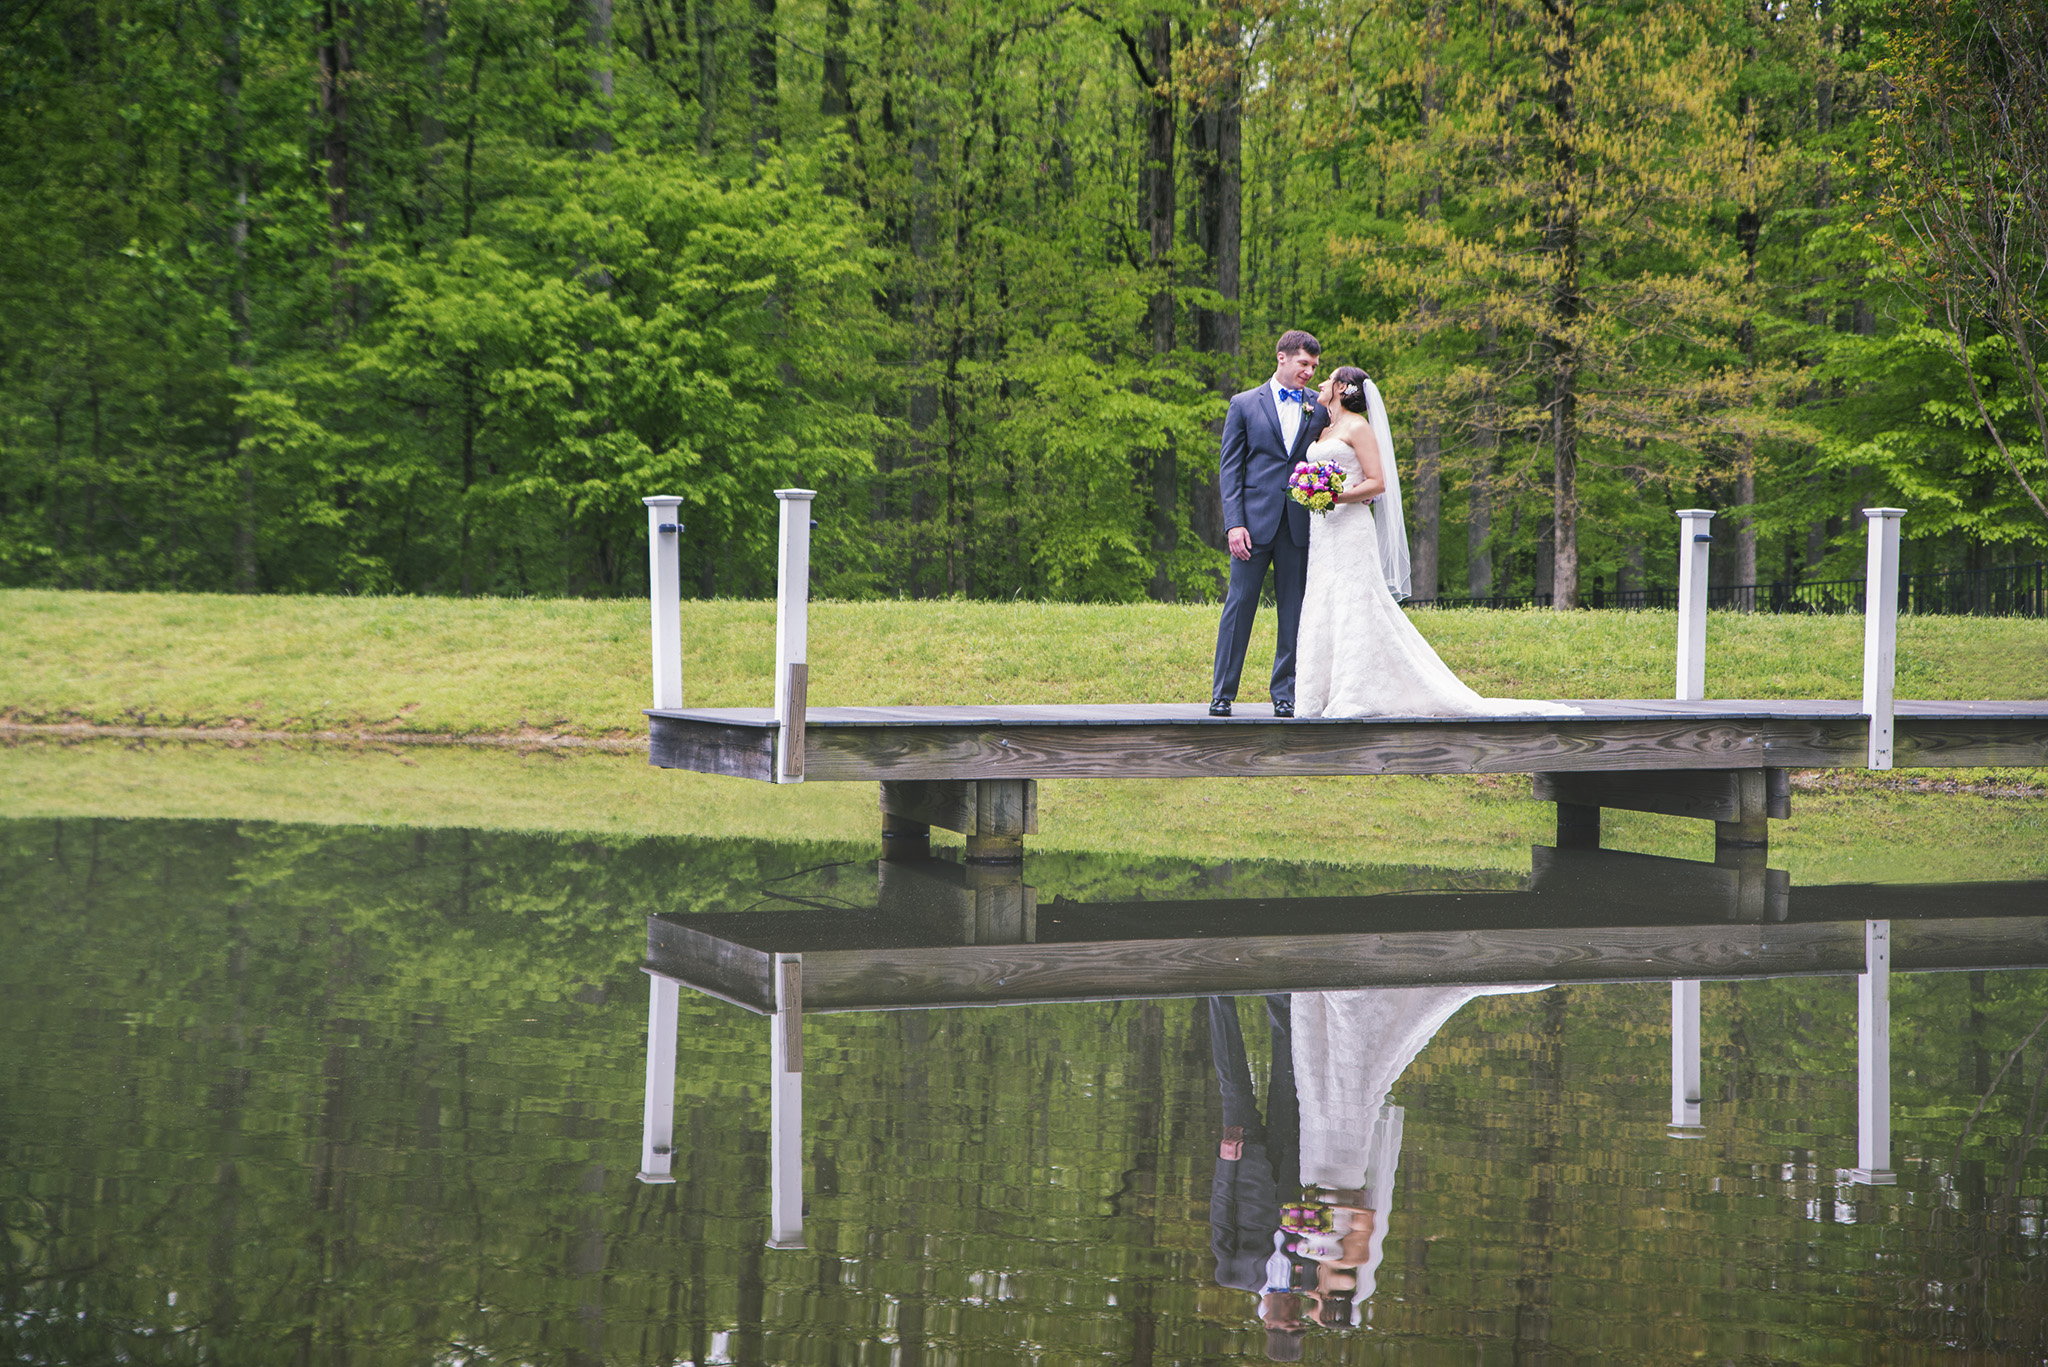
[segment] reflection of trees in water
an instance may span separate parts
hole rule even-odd
[[[82,821],[0,824],[0,1049],[8,1104],[0,1109],[0,1348],[25,1361],[103,1361],[124,1352],[248,1361],[419,1362],[463,1343],[500,1358],[704,1363],[716,1338],[735,1360],[827,1361],[829,1342],[913,1361],[1041,1342],[1049,1355],[1127,1357],[1148,1340],[1157,1362],[1258,1350],[1257,1326],[1211,1288],[1206,1219],[1216,1107],[1201,1013],[1186,1002],[816,1017],[808,1027],[810,1146],[834,1159],[837,1191],[815,1178],[809,1252],[764,1253],[766,1028],[729,1007],[685,997],[674,1186],[633,1183],[642,1065],[644,916],[655,910],[740,910],[774,879],[821,899],[872,896],[859,849],[746,842],[618,841],[472,832]],[[1726,1355],[1821,1359],[1883,1342],[2045,1348],[2040,1148],[2048,1032],[1998,1072],[2048,1006],[2048,975],[1898,975],[1893,986],[1902,1186],[1843,1197],[1831,1178],[1854,1140],[1853,988],[1846,978],[1713,985],[1704,997],[1708,1079],[1724,1079],[1707,1140],[1681,1145],[1664,1137],[1667,997],[1662,986],[1605,986],[1469,1005],[1414,1062],[1395,1095],[1409,1109],[1397,1208],[1368,1334],[1461,1351],[1481,1341],[1584,1354],[1618,1336]],[[1113,866],[1074,861],[1060,877],[1125,895]],[[1216,873],[1160,864],[1148,875],[1219,884]]]

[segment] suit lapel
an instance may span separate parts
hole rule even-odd
[[[1258,397],[1257,406],[1263,415],[1263,419],[1271,435],[1274,448],[1287,452],[1284,429],[1280,425],[1275,397],[1269,381],[1257,391]]]

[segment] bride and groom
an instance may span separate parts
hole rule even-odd
[[[1320,344],[1310,333],[1292,329],[1278,339],[1275,372],[1265,384],[1232,397],[1223,429],[1219,481],[1232,565],[1213,664],[1211,716],[1230,717],[1267,570],[1274,572],[1279,621],[1270,695],[1276,717],[1463,716],[1576,716],[1578,709],[1556,704],[1482,698],[1448,670],[1398,605],[1409,593],[1409,560],[1389,425],[1377,387],[1357,366],[1338,367],[1318,389],[1308,388],[1320,361]],[[1301,461],[1335,462],[1346,474],[1346,485],[1330,512],[1316,516],[1289,496],[1290,478]]]

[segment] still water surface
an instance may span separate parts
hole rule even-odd
[[[762,1017],[690,991],[681,994],[672,1185],[640,1181],[649,918],[874,908],[874,852],[841,846],[192,822],[0,822],[0,1360],[33,1363],[1195,1364],[1287,1356],[1220,1259],[1259,1245],[1227,1188],[1294,1124],[1359,1141],[1376,1229],[1352,1311],[1299,1337],[1305,1362],[2029,1362],[2047,1361],[2048,971],[1899,972],[1891,981],[1894,1186],[1856,1184],[1856,979],[1840,975],[1704,983],[1701,1127],[1670,1127],[1670,988],[1663,982],[1578,983],[1504,995],[1439,994],[1359,1046],[1333,1067],[1398,1072],[1365,1097],[1298,1084],[1289,1107],[1282,1019],[1303,1030],[1305,993],[1281,1016],[1257,995],[819,1015],[804,1026],[806,1248],[768,1249],[768,1029]],[[1034,856],[1025,870],[1048,928],[1068,904],[1514,888],[1506,875],[1423,869],[1344,871]],[[1394,1135],[1313,1112],[1345,1104],[1399,1117]],[[1967,894],[1930,890],[1928,914],[1969,915]],[[1314,1280],[1300,1259],[1247,1275]],[[1248,1149],[1220,1156],[1249,1104]],[[1293,1171],[1273,1179],[1282,1201],[1301,1191]]]

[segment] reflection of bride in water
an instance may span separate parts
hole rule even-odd
[[[1478,996],[1543,990],[1539,987],[1424,987],[1296,994],[1266,999],[1274,1047],[1265,1123],[1261,1125],[1233,998],[1210,999],[1211,1038],[1224,1105],[1224,1134],[1211,1201],[1212,1232],[1219,1284],[1258,1292],[1270,1359],[1298,1361],[1308,1320],[1333,1327],[1357,1324],[1373,1291],[1388,1226],[1405,1112],[1387,1098],[1407,1066],[1461,1007]]]

